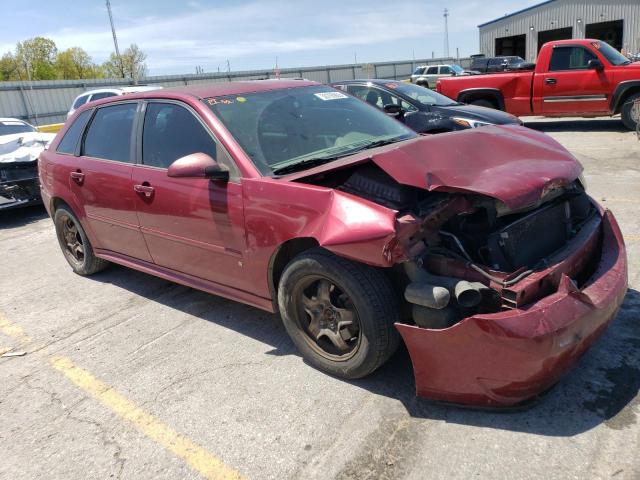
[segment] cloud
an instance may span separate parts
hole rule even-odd
[[[118,29],[118,38],[121,49],[135,42],[148,54],[147,63],[154,70],[221,63],[228,58],[239,58],[249,55],[263,54],[271,58],[277,54],[342,48],[391,42],[401,39],[418,39],[443,27],[433,23],[427,10],[417,2],[407,1],[392,4],[351,6],[300,2],[271,1],[250,3],[214,8],[201,8],[197,11],[190,10],[167,18],[156,16],[136,20],[136,15],[126,15],[126,23],[116,17],[116,25],[123,22],[126,26]],[[84,29],[80,27],[63,29],[48,33],[60,49],[81,45],[98,61],[106,59],[113,50],[112,38],[109,30]]]

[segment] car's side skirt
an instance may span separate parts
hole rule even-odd
[[[543,101],[546,103],[569,102],[582,102],[599,101],[603,101],[607,100],[607,95],[585,95],[583,96],[558,96],[544,97]]]
[[[271,299],[263,298],[250,293],[179,272],[147,262],[111,251],[99,249],[95,249],[96,256],[105,260],[180,284],[215,295],[246,304],[274,313],[274,306]]]

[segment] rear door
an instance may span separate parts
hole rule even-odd
[[[85,132],[76,169],[70,173],[70,183],[71,189],[77,200],[84,208],[87,221],[96,238],[94,247],[106,250],[142,260],[152,261],[139,227],[135,207],[133,185],[131,178],[134,158],[133,127],[138,103],[134,101],[107,105],[97,109]]]
[[[588,62],[599,58],[593,52],[581,45],[559,45],[553,48],[547,73],[535,75],[541,77],[537,81],[543,83],[536,86],[542,89],[542,112],[550,114],[591,113],[608,112],[610,99],[608,94],[612,89],[612,80],[611,75],[607,70],[599,71],[588,68]]]
[[[137,154],[140,163],[134,167],[133,178],[134,189],[143,187],[135,199],[140,225],[153,260],[157,265],[217,283],[237,288],[247,287],[246,275],[243,270],[243,255],[245,247],[243,202],[239,171],[225,150],[191,108],[179,102],[163,101],[151,101],[144,107],[144,120],[137,137],[139,146]],[[230,169],[230,182],[223,182],[200,178],[169,178],[166,169],[177,159],[193,153],[205,153]]]

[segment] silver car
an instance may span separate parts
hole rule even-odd
[[[444,77],[468,75],[463,68],[455,64],[443,64],[441,65],[429,65],[417,67],[411,76],[411,83],[412,83],[434,89],[436,86],[438,79]]]

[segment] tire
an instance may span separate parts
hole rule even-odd
[[[70,209],[65,206],[57,208],[54,214],[54,224],[59,244],[65,258],[75,273],[84,276],[91,275],[105,269],[108,265],[108,262],[95,256],[93,249],[80,222]]]
[[[376,269],[338,257],[325,250],[317,248],[308,251],[294,258],[287,266],[279,282],[278,301],[280,312],[287,332],[305,360],[318,369],[341,378],[352,379],[364,377],[377,369],[395,352],[399,343],[399,335],[393,324],[399,320],[399,308],[394,290],[388,278]],[[331,287],[327,296],[323,296],[323,287],[328,282]],[[321,325],[320,336],[313,334],[319,330],[312,325],[319,316],[316,326]],[[343,349],[334,343],[340,339],[349,350]],[[349,323],[341,328],[341,323]]]
[[[469,102],[469,104],[472,105],[489,108],[494,109],[498,109],[496,105],[492,101],[484,99],[479,99]]]
[[[634,102],[640,100],[640,93],[636,93],[627,98],[623,104],[621,111],[621,117],[622,121],[626,128],[635,131],[637,127],[638,119],[634,119],[634,115],[633,108]]]

